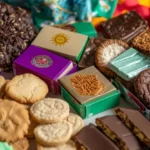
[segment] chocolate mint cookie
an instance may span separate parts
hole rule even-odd
[[[23,52],[27,47],[36,35],[37,31],[36,30],[33,26],[31,22],[30,14],[25,10],[19,7],[13,7],[4,3],[0,2],[0,71],[10,69],[12,65],[13,60]]]
[[[137,77],[134,83],[134,89],[137,96],[143,103],[148,108],[150,108],[150,69],[149,69],[142,71]]]

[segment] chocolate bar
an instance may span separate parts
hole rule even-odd
[[[92,124],[89,125],[85,127],[74,137],[73,136],[73,140],[76,144],[78,150],[119,150],[119,148],[110,140]]]
[[[138,139],[148,147],[150,148],[150,123],[139,111],[131,109],[120,108],[116,108],[115,111],[117,115],[122,121],[134,134]]]
[[[89,39],[88,43],[85,49],[80,61],[78,65],[80,69],[83,69],[94,65],[95,63],[95,53],[97,49],[97,48],[101,43],[105,41],[105,39],[102,34],[99,34],[99,36],[94,38],[94,37]]]
[[[122,150],[143,150],[143,149],[138,140],[134,135],[121,121],[120,119],[115,116],[109,116],[105,117],[96,119],[96,123],[97,125],[106,135],[108,137]]]
[[[142,71],[150,67],[150,58],[144,55],[133,48],[131,48],[129,49],[123,53],[113,60],[108,64],[108,67],[112,70],[122,78],[127,81],[129,81],[135,77]]]
[[[127,42],[131,42],[132,39],[145,30],[148,26],[147,27],[147,22],[142,18],[134,11],[129,11],[131,12],[128,12],[119,16],[109,20],[102,23],[101,24],[102,31],[107,38],[115,39],[119,39],[124,41]]]

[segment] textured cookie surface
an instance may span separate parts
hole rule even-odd
[[[95,61],[96,65],[101,72],[107,75],[113,77],[117,75],[107,67],[108,63],[122,53],[127,49],[128,49],[128,44],[125,43],[125,42],[118,40],[108,40],[106,41],[99,46],[96,52],[96,54]]]
[[[97,95],[101,94],[104,90],[104,85],[100,82],[96,76],[97,75],[82,75],[78,74],[80,75],[76,75],[71,78],[71,83],[73,88],[75,88],[77,92],[81,95],[86,96],[90,96]]]
[[[70,138],[72,133],[72,125],[69,123],[65,121],[62,122],[52,124],[42,125],[40,125],[34,129],[34,133],[37,141],[41,144],[45,146],[57,146],[57,145],[66,143]]]
[[[74,142],[72,141],[68,141],[68,142],[62,145],[61,145],[54,147],[46,147],[39,144],[37,144],[37,150],[76,150],[76,147]]]
[[[137,76],[137,78],[135,80],[134,85],[134,89],[137,96],[145,105],[147,108],[150,108],[150,69],[148,69],[143,71]]]
[[[30,111],[30,112],[32,116],[37,122],[42,123],[53,123],[61,121],[66,118],[69,114],[69,107],[68,103],[62,100],[54,98],[45,98],[45,99],[38,102],[37,102],[31,106]]]
[[[149,56],[150,56],[150,43],[149,45],[150,41],[150,29],[147,30],[141,34],[139,35],[135,38],[134,39],[132,42],[133,47],[134,47],[140,51],[140,52],[145,54]]]
[[[21,103],[35,103],[35,102],[44,98],[48,92],[48,88],[47,84],[38,77],[32,74],[22,74],[24,75],[20,75],[16,76],[10,81],[6,84],[5,91],[7,95],[8,96],[14,100],[15,100]]]
[[[66,120],[70,123],[72,124],[73,130],[72,136],[76,135],[83,127],[84,126],[84,122],[83,122],[82,118],[75,114],[71,113],[70,113]]]
[[[14,150],[28,150],[29,146],[29,142],[26,138],[22,138],[24,139],[21,139],[17,141],[15,141],[15,142],[11,144],[13,146]]]
[[[30,123],[28,111],[21,105],[14,101],[9,101],[5,100],[0,103],[0,136],[0,140],[9,142],[13,142],[19,139],[24,137],[25,134],[26,136],[28,129],[28,127]]]

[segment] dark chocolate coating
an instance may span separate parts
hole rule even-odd
[[[144,103],[147,108],[150,108],[150,69],[149,69],[142,71],[137,77],[134,83],[134,89],[137,97]]]
[[[145,30],[148,26],[147,27],[147,22],[142,18],[134,11],[129,11],[131,12],[128,12],[119,16],[109,20],[102,23],[101,24],[102,31],[107,38],[115,39],[119,39],[130,43],[132,39]]]
[[[9,69],[12,67],[12,63],[14,59],[22,53],[27,47],[36,35],[37,33],[36,29],[33,26],[31,22],[31,18],[29,13],[25,10],[19,7],[13,7],[4,3],[0,2],[0,48],[0,71]]]
[[[92,124],[91,124],[87,126],[82,129],[73,139],[75,142],[77,146],[77,149],[80,150],[81,150],[81,147],[84,147],[84,149],[89,150],[119,150],[117,146],[110,140],[100,131]]]
[[[97,49],[100,44],[101,43],[105,41],[106,40],[102,34],[101,32],[98,36],[99,37],[94,37],[90,38],[84,52],[80,61],[78,65],[79,68],[82,69],[92,66],[95,64],[95,53]]]

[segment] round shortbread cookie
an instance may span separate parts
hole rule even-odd
[[[28,131],[29,123],[30,125],[29,115],[28,111],[21,105],[14,101],[9,101],[5,100],[0,103],[0,140],[2,141],[13,142],[24,137],[24,135],[26,135]]]
[[[71,113],[70,113],[68,117],[66,119],[68,122],[72,124],[73,130],[72,136],[76,135],[84,126],[84,122],[83,122],[82,118],[75,114]]]
[[[31,116],[39,123],[43,123],[41,124],[48,123],[53,123],[61,121],[65,119],[69,114],[69,107],[68,103],[62,100],[54,98],[46,98],[42,100],[38,102],[37,102],[31,106],[30,110]]]
[[[11,143],[11,145],[12,145],[14,150],[28,150],[29,146],[29,140],[28,142],[27,138],[22,138],[24,139],[18,139],[20,140],[13,142],[15,143]]]
[[[66,143],[71,138],[72,132],[72,125],[66,121],[61,122],[56,123],[52,124],[42,125],[37,126],[34,130],[35,137],[37,141],[41,144],[45,146],[55,146]]]
[[[74,142],[72,141],[68,141],[68,142],[62,145],[59,145],[55,147],[47,147],[43,146],[38,143],[37,144],[37,150],[76,150],[76,147]]]
[[[42,99],[47,95],[48,91],[48,87],[46,83],[38,77],[32,74],[25,73],[27,74],[24,74],[16,76],[10,81],[6,84],[5,91],[8,97],[12,98],[12,99],[21,103],[28,104],[28,103],[31,104]]]

